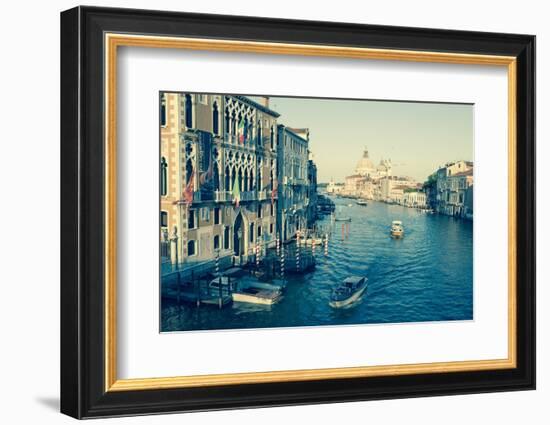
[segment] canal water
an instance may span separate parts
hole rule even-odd
[[[163,331],[259,328],[330,325],[463,320],[473,320],[473,222],[436,214],[426,214],[414,209],[372,201],[366,206],[360,206],[350,199],[334,198],[338,213],[351,217],[351,223],[333,222],[329,215],[317,222],[318,226],[330,229],[328,256],[324,256],[324,248],[316,247],[315,254],[317,263],[314,271],[304,275],[289,275],[284,298],[277,304],[270,306],[236,303],[222,309],[204,306],[200,307],[163,301],[161,318]],[[350,275],[368,276],[368,289],[360,300],[348,308],[336,309],[329,306],[331,288]],[[392,220],[402,220],[406,233],[403,239],[391,239],[389,229]]]

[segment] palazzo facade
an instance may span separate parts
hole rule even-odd
[[[280,115],[269,108],[268,99],[262,104],[243,96],[218,95],[185,93],[161,93],[160,106],[161,144],[160,173],[160,202],[161,256],[163,261],[172,263],[203,264],[219,256],[222,261],[244,262],[258,247],[263,250],[275,243],[276,229],[277,193],[276,173],[277,169],[277,119]]]

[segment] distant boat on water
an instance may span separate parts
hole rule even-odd
[[[367,206],[368,204],[366,200],[361,199],[357,201],[356,200],[357,205],[363,206]]]
[[[404,229],[403,225],[401,221],[395,220],[396,221],[392,221],[390,232],[391,236],[395,238],[400,238],[404,236]]]

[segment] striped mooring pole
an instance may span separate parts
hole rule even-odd
[[[284,283],[285,275],[285,256],[284,249],[282,249],[280,253],[280,269],[281,279]]]
[[[219,249],[216,249],[215,264],[215,271],[216,275],[219,275]]]
[[[257,240],[256,247],[256,268],[259,269],[260,257],[260,245],[258,241]]]
[[[280,240],[279,233],[277,233],[276,240],[276,251],[278,257],[280,254]]]
[[[296,271],[299,272],[300,268],[300,231],[298,230],[296,234]]]
[[[325,256],[328,256],[328,248],[329,240],[328,233],[326,233],[325,236],[325,248],[324,252]]]

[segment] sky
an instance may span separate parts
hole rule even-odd
[[[377,165],[382,158],[392,160],[394,175],[411,177],[422,182],[440,166],[447,162],[460,159],[473,161],[473,105],[447,104],[410,102],[350,100],[304,98],[270,97],[270,108],[281,114],[278,123],[293,127],[310,128],[310,148],[318,169],[318,181],[322,183],[332,180],[343,183],[345,176],[353,174],[356,164],[362,156],[363,150],[367,148],[372,162]],[[260,98],[250,96],[255,100]]]

